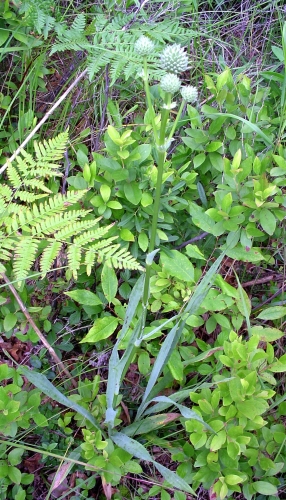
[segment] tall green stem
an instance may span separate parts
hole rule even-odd
[[[150,240],[148,251],[149,254],[154,251],[155,247],[156,236],[161,196],[164,166],[167,146],[166,143],[166,129],[170,110],[171,98],[171,94],[167,93],[165,99],[165,105],[162,111],[161,126],[158,141],[156,144],[158,151],[157,179],[155,193],[155,197],[153,209],[153,215]],[[151,263],[147,263],[143,297],[143,304],[145,311],[148,303],[151,267]]]

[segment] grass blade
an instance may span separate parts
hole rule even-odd
[[[115,433],[111,435],[111,437],[115,444],[132,455],[141,460],[147,461],[151,462],[162,475],[167,482],[173,487],[178,489],[195,495],[195,493],[186,481],[185,481],[172,471],[154,461],[149,453],[143,445],[137,441],[124,434],[120,433]]]
[[[56,401],[60,404],[73,410],[79,413],[90,422],[93,426],[99,430],[104,434],[99,424],[95,419],[91,413],[83,407],[74,402],[60,392],[43,374],[37,372],[29,371],[26,367],[20,366],[18,368],[21,373],[36,387],[41,390],[44,394]]]

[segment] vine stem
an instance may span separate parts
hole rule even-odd
[[[3,272],[1,275],[0,275],[7,285],[11,292],[15,298],[21,310],[25,316],[31,326],[39,338],[50,354],[50,355],[57,365],[61,370],[63,372],[68,376],[71,381],[72,385],[76,388],[77,384],[69,371],[64,365],[57,355],[53,348],[48,342],[35,323],[24,304],[15,288],[7,277]]]

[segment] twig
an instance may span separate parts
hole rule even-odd
[[[257,306],[256,307],[252,309],[252,313],[253,312],[259,309],[266,304],[270,302],[275,298],[281,294],[282,293],[283,293],[286,287],[286,283],[284,283],[281,288],[276,291],[273,295]]]
[[[277,281],[283,279],[283,276],[279,276],[272,274],[271,275],[264,277],[255,279],[241,284],[243,288],[249,287],[251,286],[255,286],[259,284],[263,284],[273,280],[276,279]]]
[[[87,73],[87,69],[83,70],[68,88],[44,116],[35,127],[22,143],[16,150],[6,163],[0,168],[0,174],[2,174],[8,166],[17,156],[26,145],[34,136],[36,133],[52,114],[55,110],[68,95],[78,83]]]
[[[183,248],[189,244],[194,243],[192,242],[198,241],[204,238],[210,234],[211,233],[205,232],[202,233],[196,236],[176,247],[174,248],[177,250]]]
[[[7,277],[3,272],[1,275],[0,275],[7,285],[15,298],[21,310],[30,324],[33,329],[36,333],[43,344],[49,352],[52,358],[61,370],[68,376],[71,381],[73,386],[77,388],[77,384],[68,370],[64,365],[57,355],[52,347],[48,342],[45,337],[41,332],[33,320],[24,304],[21,299],[15,288]]]

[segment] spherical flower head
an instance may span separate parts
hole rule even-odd
[[[198,100],[198,91],[196,87],[192,86],[188,85],[190,86],[185,86],[181,87],[181,94],[183,99],[187,102],[194,102]]]
[[[173,93],[177,92],[180,88],[181,86],[181,82],[177,75],[176,75],[172,73],[168,73],[162,77],[160,84],[161,88],[166,92]]]
[[[143,35],[135,42],[134,48],[137,53],[142,56],[146,56],[153,52],[154,48],[154,43],[147,37]]]
[[[188,59],[187,55],[182,47],[178,43],[173,45],[168,45],[163,51],[161,55],[161,59],[160,61],[161,67],[165,70],[170,73],[175,73],[175,74],[183,72],[188,69]]]

